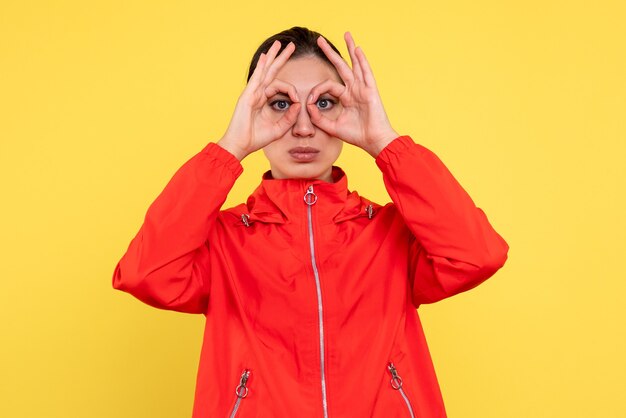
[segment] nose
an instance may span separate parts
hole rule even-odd
[[[297,117],[296,121],[292,128],[292,132],[294,136],[299,137],[312,137],[315,133],[315,127],[311,121],[309,114],[305,105],[302,105]]]

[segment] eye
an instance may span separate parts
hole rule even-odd
[[[270,103],[270,106],[275,110],[279,111],[283,111],[288,109],[291,103],[289,101],[282,99],[278,99],[280,100],[275,100]]]
[[[327,110],[333,107],[334,103],[334,101],[328,98],[319,98],[316,104],[319,109],[323,110]]]

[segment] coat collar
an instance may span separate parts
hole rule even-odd
[[[322,180],[300,179],[273,179],[269,171],[264,174],[261,183],[247,200],[248,213],[250,222],[281,223],[289,222],[296,223],[304,222],[306,218],[307,208],[304,198],[309,186],[313,186],[313,190],[318,199],[313,207],[317,221],[325,223],[334,222],[340,222],[359,216],[367,216],[367,207],[371,202],[360,197],[357,192],[349,192],[348,187],[348,181],[345,173],[340,167],[332,167],[333,184]]]

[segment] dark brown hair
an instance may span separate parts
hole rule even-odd
[[[296,26],[271,36],[261,44],[253,56],[248,72],[247,80],[249,81],[256,67],[261,54],[267,53],[273,43],[277,40],[281,42],[280,54],[289,43],[293,42],[296,48],[290,59],[309,55],[317,57],[326,62],[334,68],[333,64],[329,60],[317,44],[317,39],[321,34],[304,27],[298,27]],[[342,56],[337,49],[328,39],[324,37],[335,52]]]

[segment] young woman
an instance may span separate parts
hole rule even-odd
[[[444,406],[416,308],[471,289],[494,274],[507,259],[508,245],[435,154],[408,137],[398,135],[386,116],[369,63],[348,32],[345,38],[352,66],[348,66],[334,46],[317,33],[296,26],[269,38],[260,46],[251,63],[248,83],[239,99],[227,131],[217,143],[210,143],[180,168],[148,210],[143,225],[115,269],[112,286],[156,307],[207,316],[193,411],[194,418],[235,417],[445,417]],[[348,190],[346,173],[334,165],[344,142],[360,147],[374,157],[393,202],[382,206]],[[219,210],[242,169],[240,160],[262,148],[271,167],[246,203],[226,210]]]

